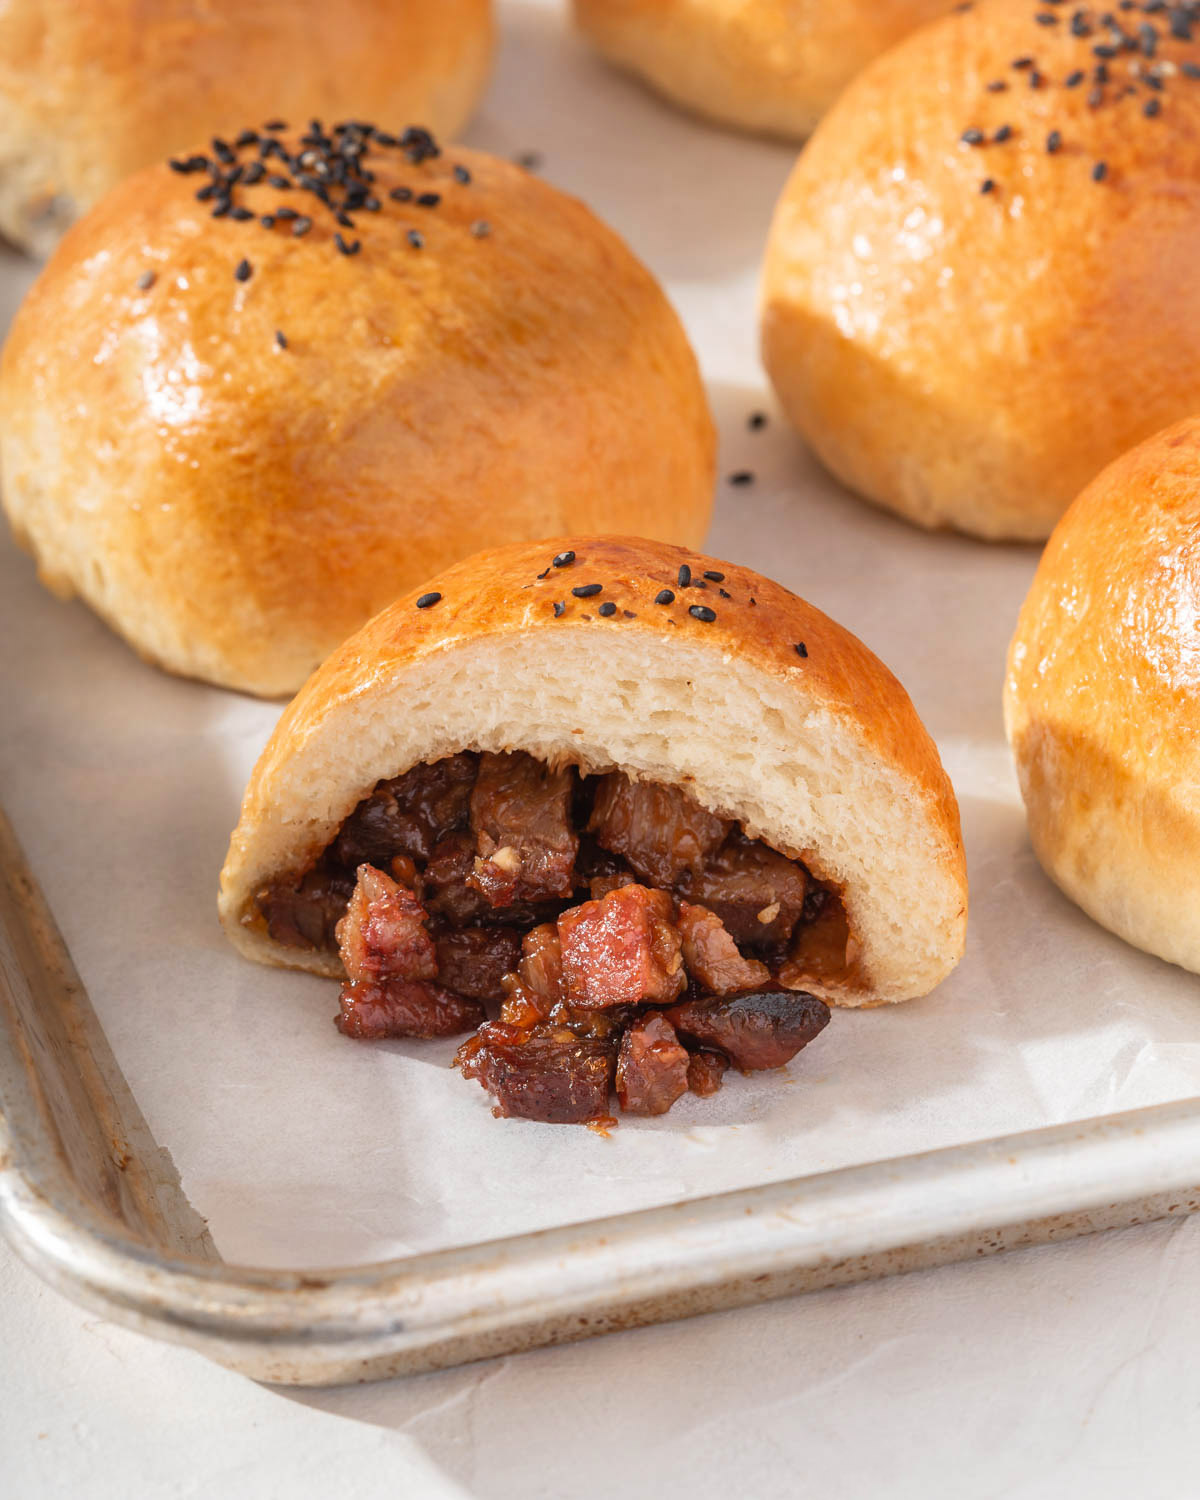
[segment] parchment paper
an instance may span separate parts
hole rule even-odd
[[[712,131],[643,101],[562,34],[544,6],[506,6],[510,35],[498,79],[470,141],[502,154],[540,149],[547,178],[588,200],[659,274],[697,346],[722,434],[721,474],[751,468],[757,481],[743,490],[723,482],[708,551],[769,572],[857,632],[901,677],[938,742],[962,804],[973,900],[967,957],[953,977],[926,1000],[870,1013],[845,1012],[783,1073],[730,1079],[714,1100],[684,1099],[661,1121],[624,1120],[608,1140],[582,1129],[493,1120],[484,1092],[449,1068],[453,1043],[355,1044],[334,1032],[335,985],[246,963],[227,948],[215,918],[216,880],[246,778],[280,708],[172,678],[145,666],[82,606],[53,600],[7,538],[0,545],[0,794],[47,893],[116,1053],[147,1118],[228,1260],[278,1266],[352,1263],[462,1243],[1200,1093],[1200,980],[1130,949],[1083,917],[1041,874],[1031,855],[1001,725],[999,696],[1005,649],[1037,552],[920,533],[848,496],[819,471],[773,407],[756,359],[755,293],[762,242],[793,151]],[[33,272],[13,256],[0,265],[0,308],[6,320]],[[759,408],[771,414],[765,430],[749,431],[746,417]]]

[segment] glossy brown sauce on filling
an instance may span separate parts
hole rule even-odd
[[[458,1064],[496,1097],[495,1113],[558,1122],[590,1122],[608,1117],[613,1089],[625,1113],[661,1115],[684,1093],[713,1094],[730,1062],[743,1071],[782,1066],[829,1021],[825,1004],[803,990],[804,979],[833,981],[846,969],[851,940],[841,901],[803,866],[701,806],[677,787],[552,767],[526,754],[461,753],[379,783],[353,811],[314,867],[296,878],[274,880],[256,895],[257,910],[273,940],[295,948],[339,950],[347,974],[337,1023],[344,1034],[365,1039],[476,1033],[459,1049]]]

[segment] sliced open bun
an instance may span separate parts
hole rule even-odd
[[[380,781],[463,750],[524,751],[549,763],[679,786],[706,809],[740,822],[745,833],[796,859],[841,899],[849,932],[844,959],[806,977],[803,987],[840,1004],[865,1005],[923,996],[952,970],[963,950],[968,895],[957,805],[934,745],[899,682],[861,642],[817,610],[760,574],[670,545],[631,538],[607,537],[525,543],[477,554],[381,612],[328,659],[287,709],[251,777],[221,879],[220,914],[232,942],[252,959],[337,975],[337,954],[284,947],[269,937],[255,900],[266,883],[311,869],[355,807]],[[602,591],[582,598],[572,591],[593,583]],[[556,568],[551,560],[569,551],[574,560]],[[692,586],[680,586],[680,569],[691,569]]]

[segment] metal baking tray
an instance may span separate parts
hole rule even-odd
[[[169,1157],[155,1142],[111,1051],[50,911],[6,819],[0,815],[0,1224],[17,1251],[45,1279],[75,1300],[123,1324],[187,1346],[260,1381],[304,1385],[365,1381],[425,1370],[1195,1211],[1200,1205],[1200,1098],[833,1171],[648,1210],[360,1267],[283,1271],[225,1264],[186,1197]]]

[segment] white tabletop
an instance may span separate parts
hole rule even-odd
[[[1200,1220],[1189,1219],[1122,1232],[373,1386],[307,1392],[264,1389],[189,1352],[145,1339],[80,1311],[47,1288],[0,1245],[0,1492],[14,1500],[219,1496],[223,1500],[358,1500],[362,1497],[494,1500],[718,1500],[821,1496],[823,1500],[1072,1500],[1182,1500],[1200,1493]]]
[[[187,1352],[128,1333],[72,1306],[42,1284],[0,1244],[0,1499],[175,1497],[446,1497],[658,1500],[789,1496],[1053,1500],[1077,1496],[1175,1500],[1200,1494],[1200,1221],[1182,1221],[534,1353],[420,1378],[346,1390],[288,1392],[260,1388]],[[688,322],[717,275],[745,284],[718,328],[708,316],[702,353],[715,405],[744,405],[754,366],[754,329],[747,317],[765,220],[793,153],[767,145],[753,153],[712,131],[701,172],[670,175],[671,143],[689,125],[606,72],[566,35],[554,0],[511,0],[500,7],[507,34],[495,85],[470,139],[498,151],[545,150],[547,175],[558,180],[556,157],[588,155],[587,181],[576,185],[664,278]],[[597,111],[577,109],[579,90],[594,87],[645,135],[645,149],[610,151]],[[667,194],[664,214],[632,214],[630,205]]]

